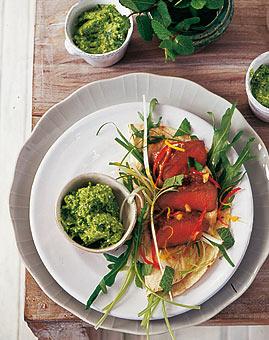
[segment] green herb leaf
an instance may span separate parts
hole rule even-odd
[[[175,271],[174,269],[169,266],[166,266],[162,277],[160,282],[160,286],[166,294],[167,293],[172,290],[172,288]]]
[[[191,125],[189,121],[185,118],[184,119],[182,122],[174,135],[174,137],[186,135],[190,135],[191,133]]]
[[[137,267],[138,275],[136,275],[135,282],[138,288],[143,288],[143,282],[142,284],[141,279],[144,280],[144,278],[146,275],[150,275],[153,269],[153,266],[150,264],[148,264],[142,263],[138,261],[137,263]]]
[[[162,0],[158,1],[157,10],[160,15],[162,22],[165,27],[167,27],[171,24],[172,20],[167,7],[166,3]]]
[[[207,2],[207,0],[191,0],[191,6],[195,9],[202,9],[205,5]]]
[[[223,246],[227,249],[231,248],[234,245],[235,241],[233,235],[232,236],[231,232],[229,228],[222,227],[224,228],[218,228],[217,231],[219,235],[223,241]]]
[[[228,263],[233,267],[235,267],[235,265],[229,256],[224,246],[222,245],[217,245],[217,246],[219,249],[221,253]]]
[[[216,168],[221,158],[222,153],[225,152],[229,144],[229,140],[228,142],[230,131],[231,125],[231,121],[234,113],[235,107],[235,105],[232,105],[232,107],[227,109],[225,113],[222,117],[220,127],[218,128],[214,127],[214,133],[213,140],[211,148],[208,153],[208,163],[209,167],[213,173],[214,175],[216,172]]]
[[[179,8],[188,8],[190,6],[191,0],[180,0],[176,2],[174,6],[174,7]]]
[[[146,11],[152,7],[156,2],[156,0],[120,0],[120,3],[124,6],[130,9],[135,12],[141,12]]]
[[[98,296],[100,292],[104,292],[108,291],[106,287],[111,287],[114,283],[117,275],[126,264],[130,255],[132,247],[131,248],[132,242],[132,240],[129,240],[126,242],[127,248],[124,253],[120,255],[117,259],[113,257],[113,266],[111,266],[111,269],[109,273],[105,275],[98,285],[97,286],[89,298],[86,305],[86,309],[90,308],[92,304]]]
[[[136,17],[137,27],[138,31],[142,38],[146,41],[151,41],[153,36],[153,30],[151,25],[151,21],[147,15],[146,15],[143,14]]]
[[[206,7],[210,9],[218,9],[222,7],[223,7],[224,3],[224,0],[207,0],[206,3]]]
[[[235,163],[232,165],[229,160],[227,156],[224,152],[221,155],[221,166],[222,170],[221,174],[219,178],[219,182],[222,188],[221,193],[227,188],[230,187],[236,186],[241,180],[244,174],[242,174],[242,166],[245,162],[254,158],[251,152],[251,146],[255,139],[252,136],[247,142],[243,149],[240,153]]]
[[[177,35],[174,41],[174,49],[178,55],[189,55],[193,53],[194,52],[194,48],[192,40],[190,37],[182,35]]]
[[[193,167],[198,171],[202,171],[203,169],[203,165],[195,160],[194,158],[190,157],[188,157],[188,166],[189,168]]]
[[[181,186],[184,178],[184,175],[180,174],[181,175],[174,176],[165,180],[163,184],[163,188],[174,187]]]
[[[151,22],[152,27],[154,32],[160,40],[164,40],[169,38],[172,34],[164,25],[154,19]]]
[[[191,17],[193,18],[189,18],[185,19],[177,24],[175,27],[175,30],[178,31],[188,31],[192,25],[196,24],[200,22],[200,18],[198,17]]]

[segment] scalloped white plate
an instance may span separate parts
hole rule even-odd
[[[71,179],[83,173],[94,172],[106,173],[114,178],[118,178],[118,169],[109,165],[109,162],[121,161],[127,151],[113,140],[118,135],[113,125],[106,125],[97,137],[98,128],[108,121],[114,122],[125,136],[129,136],[128,127],[129,123],[139,123],[137,112],[142,110],[142,102],[119,104],[105,108],[83,118],[67,130],[52,146],[43,159],[36,174],[32,189],[30,203],[30,221],[33,238],[40,257],[48,270],[57,282],[71,295],[79,301],[85,304],[89,296],[101,279],[107,272],[107,262],[101,254],[95,255],[79,249],[70,243],[59,230],[55,217],[55,206],[61,190]],[[200,305],[218,291],[228,280],[236,270],[246,250],[252,229],[253,215],[253,205],[251,189],[246,175],[240,184],[242,190],[235,198],[232,213],[240,217],[240,222],[230,224],[237,243],[228,252],[234,262],[235,267],[231,267],[224,259],[218,260],[206,273],[201,280],[183,294],[174,300],[180,303],[191,305]],[[194,134],[205,141],[207,147],[210,148],[213,132],[212,126],[200,118],[181,109],[165,105],[159,105],[158,110],[164,124],[177,129],[184,117],[190,121]],[[133,283],[127,293],[118,305],[112,310],[111,315],[121,318],[139,320],[138,313],[147,306],[147,292],[138,288]],[[92,307],[100,311],[115,297],[121,286],[124,273],[122,273],[105,295],[101,294]],[[168,316],[172,316],[189,311],[189,309],[167,305]],[[154,312],[153,319],[159,319],[164,318],[160,307]]]
[[[144,93],[147,98],[157,97],[161,103],[182,108],[208,121],[207,112],[214,111],[218,122],[222,114],[231,104],[224,99],[208,91],[197,84],[182,78],[167,77],[150,74],[136,73],[115,78],[91,83],[81,88],[64,100],[50,109],[43,117],[22,149],[17,162],[10,198],[10,210],[19,251],[28,269],[38,283],[50,298],[85,321],[94,324],[100,318],[101,314],[94,310],[85,311],[84,305],[69,294],[58,284],[47,270],[38,253],[34,243],[30,227],[29,214],[29,205],[31,188],[35,175],[40,163],[50,147],[67,129],[82,118],[98,110],[114,105],[130,102],[137,102]],[[269,222],[269,166],[268,152],[261,139],[249,125],[238,110],[236,110],[232,128],[233,132],[243,128],[247,136],[254,136],[256,140],[253,147],[256,160],[248,163],[246,167],[251,185],[254,204],[254,223],[249,245],[244,257],[236,272],[222,289],[203,304],[201,311],[191,311],[171,318],[170,321],[173,329],[192,326],[206,321],[218,313],[241,295],[249,287],[268,254],[269,248],[268,226]],[[102,327],[108,329],[137,334],[145,334],[138,321],[118,318],[109,316]],[[152,335],[166,332],[166,326],[162,320],[152,321],[150,331]],[[242,148],[244,140],[237,147]],[[236,290],[231,287],[231,282]]]

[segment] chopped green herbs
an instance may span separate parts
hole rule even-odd
[[[269,65],[267,64],[263,64],[256,70],[252,76],[250,81],[251,91],[253,95],[256,99],[259,102],[264,106],[268,108],[269,108]]]
[[[115,5],[111,4],[105,5],[98,5],[84,12],[79,16],[76,30],[73,39],[75,44],[83,51],[92,54],[103,54],[117,49],[123,45],[131,25],[128,17],[120,14]]]
[[[194,158],[190,157],[188,159],[188,166],[189,168],[194,167],[196,170],[201,172],[203,169],[203,165],[195,160]]]
[[[119,206],[115,196],[112,190],[108,185],[102,184],[93,185],[90,181],[88,185],[71,192],[64,197],[61,207],[61,223],[66,233],[78,243],[86,247],[99,248],[103,248],[116,243],[121,239],[123,232],[123,226],[119,219]]]

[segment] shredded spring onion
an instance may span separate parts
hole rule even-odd
[[[208,243],[204,240],[206,239],[207,241],[211,241],[217,244],[221,245],[223,242],[223,240],[216,238],[207,233],[204,232],[202,233],[203,239],[206,243]]]

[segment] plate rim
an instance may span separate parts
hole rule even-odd
[[[64,299],[59,299],[60,293],[56,297],[51,290],[49,293],[48,290],[42,279],[38,275],[38,271],[34,269],[28,261],[26,264],[26,257],[19,243],[19,236],[17,232],[16,221],[16,214],[14,214],[14,208],[16,208],[13,203],[13,196],[16,192],[17,183],[16,180],[16,174],[20,172],[18,171],[23,160],[23,156],[29,146],[28,144],[38,136],[39,129],[42,128],[43,123],[47,120],[49,115],[60,106],[78,93],[86,88],[93,86],[99,83],[112,82],[118,79],[133,77],[154,77],[160,79],[169,79],[177,81],[182,81],[190,84],[198,88],[222,102],[226,106],[230,105],[229,101],[210,91],[198,84],[190,80],[178,77],[166,76],[142,72],[138,72],[136,73],[130,73],[112,78],[94,81],[79,88],[73,92],[68,96],[58,103],[52,106],[42,117],[20,151],[14,172],[9,202],[10,209],[10,213],[15,233],[17,244],[21,255],[29,271],[49,297],[57,303],[89,323],[96,321],[87,319],[86,316],[74,309],[70,308],[70,306],[76,307],[74,301],[68,306]],[[255,269],[248,278],[247,282],[241,290],[234,295],[229,297],[219,308],[215,309],[211,313],[207,311],[207,314],[202,321],[193,321],[187,320],[184,325],[176,326],[173,319],[178,317],[176,316],[171,319],[173,323],[173,328],[177,329],[201,323],[211,318],[218,313],[224,308],[242,295],[254,280],[258,272],[268,255],[269,251],[269,247],[260,255],[259,260],[255,265]],[[117,320],[113,320],[109,319],[103,326],[103,328],[125,331],[126,332],[136,334],[145,334],[145,332],[140,330],[139,327],[128,327],[128,330],[125,324],[119,323],[117,326]],[[252,133],[259,142],[265,153],[266,162],[267,166],[269,164],[268,151],[262,140],[255,131],[248,123],[241,113],[236,108],[236,112],[244,123],[246,128]],[[160,334],[167,331],[161,327],[154,327],[154,324],[150,332],[153,334]],[[36,267],[39,267],[44,263],[40,262]],[[64,296],[68,293],[62,292]],[[92,315],[90,316],[94,319],[97,319]],[[71,299],[64,298],[70,302],[70,300]]]

